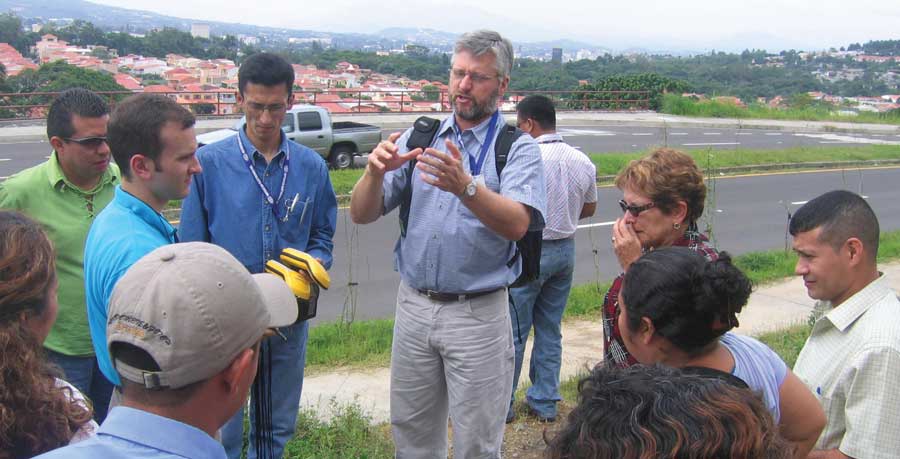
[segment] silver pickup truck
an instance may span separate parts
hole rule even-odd
[[[381,140],[381,128],[371,125],[353,122],[332,122],[330,114],[325,108],[311,105],[295,105],[286,114],[282,127],[288,138],[314,150],[327,160],[332,168],[343,169],[352,166],[354,156],[370,153]],[[197,141],[200,146],[212,143],[236,135],[246,122],[243,117],[234,127],[205,133],[197,136]]]

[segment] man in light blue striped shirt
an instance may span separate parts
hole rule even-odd
[[[511,388],[514,357],[507,288],[521,272],[521,257],[516,257],[516,243],[528,230],[542,230],[545,210],[545,190],[540,152],[534,140],[523,134],[512,145],[502,176],[497,176],[494,147],[497,134],[506,124],[496,107],[508,85],[513,56],[511,43],[493,31],[478,31],[463,35],[456,44],[450,71],[450,97],[454,115],[442,121],[429,148],[406,148],[410,132],[392,135],[371,153],[365,173],[351,193],[351,219],[359,224],[371,223],[400,205],[411,173],[412,195],[406,236],[399,239],[395,248],[395,266],[403,279],[398,294],[391,366],[391,420],[397,457],[447,458],[447,414],[453,422],[454,455],[458,457],[500,457],[504,419]],[[416,158],[414,171],[410,159]]]

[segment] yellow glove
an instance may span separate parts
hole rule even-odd
[[[281,254],[280,259],[284,264],[293,269],[306,272],[312,280],[316,282],[321,288],[328,289],[330,285],[330,276],[323,266],[313,257],[307,253],[291,248],[284,248]]]
[[[303,276],[299,272],[292,269],[275,260],[269,260],[266,264],[265,271],[269,273],[274,274],[282,278],[291,289],[294,295],[298,298],[305,300],[309,300],[311,292],[311,285],[309,280]]]

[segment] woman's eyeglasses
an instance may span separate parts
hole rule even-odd
[[[638,217],[641,213],[654,207],[655,207],[655,203],[651,202],[647,204],[639,206],[635,205],[629,205],[624,199],[619,201],[618,202],[620,207],[623,213],[626,212],[630,212],[634,217]]]
[[[77,143],[82,146],[89,148],[97,148],[108,141],[106,136],[91,136],[93,137],[73,138],[63,138],[67,142],[72,142]]]

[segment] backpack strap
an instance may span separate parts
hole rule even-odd
[[[421,116],[414,122],[413,133],[408,139],[406,147],[410,150],[420,147],[422,145],[430,145],[433,141],[439,129],[440,121],[426,116]],[[412,177],[415,172],[415,166],[417,161],[414,157],[408,164],[409,169],[406,175],[406,179],[404,188],[402,192],[399,214],[400,233],[402,238],[406,237],[412,194]],[[412,145],[417,142],[419,145]]]
[[[517,127],[505,124],[498,134],[495,144],[495,166],[499,182],[502,171],[508,161],[508,157],[512,144],[525,132]]]

